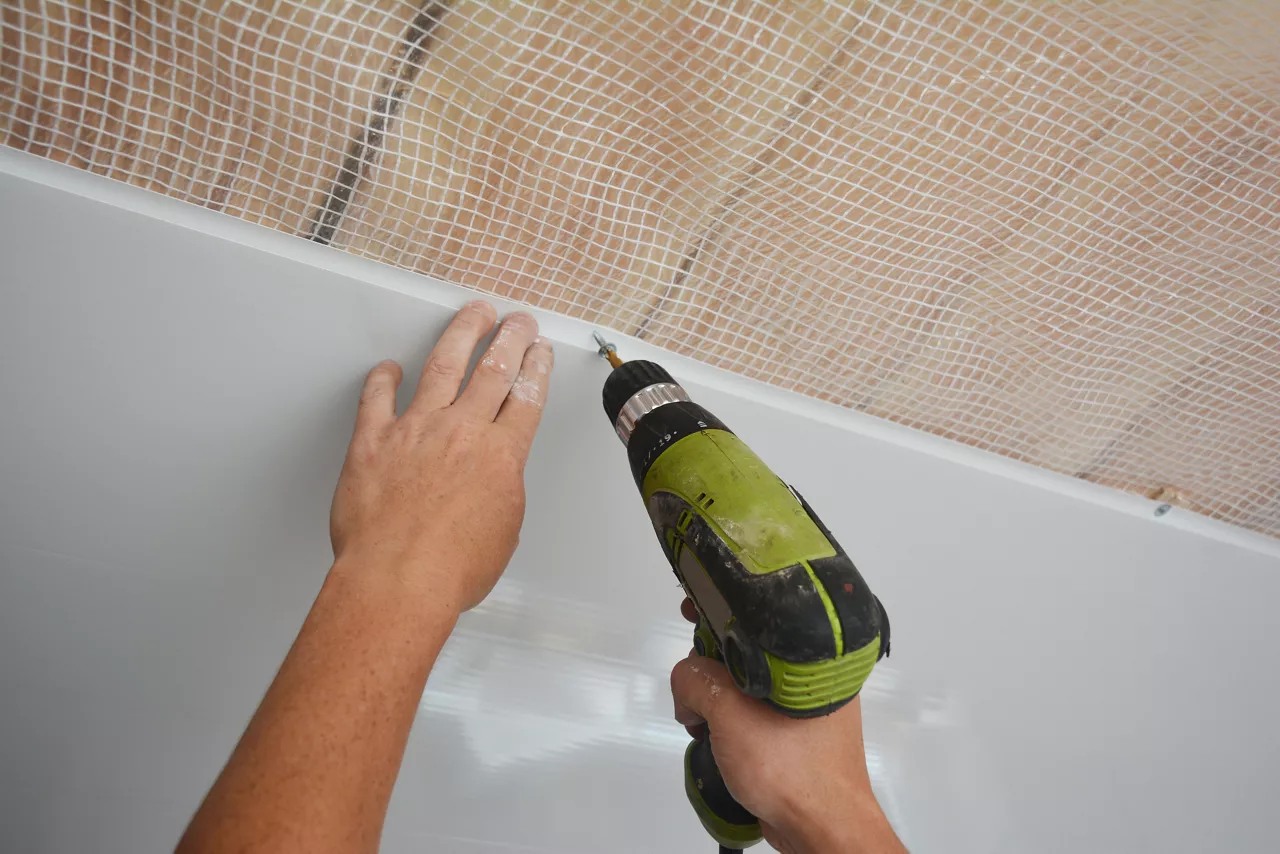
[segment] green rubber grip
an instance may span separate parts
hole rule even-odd
[[[708,834],[724,848],[738,850],[754,845],[762,839],[762,830],[756,817],[737,802],[727,788],[712,754],[709,736],[691,742],[684,755],[686,796]]]
[[[738,850],[751,846],[762,839],[762,832],[757,818],[737,802],[727,788],[710,747],[710,739],[705,736],[690,743],[684,755],[685,785],[687,798],[705,829],[723,848]],[[723,662],[723,658],[712,631],[706,620],[700,616],[695,630],[694,645],[698,654]]]

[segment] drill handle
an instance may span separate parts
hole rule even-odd
[[[762,839],[762,832],[757,818],[734,799],[723,779],[712,752],[708,732],[704,731],[701,737],[691,742],[684,755],[686,795],[707,832],[721,845],[721,852],[741,850],[754,844]],[[700,616],[695,632],[694,645],[697,653],[724,662],[714,634],[706,620]]]
[[[757,818],[737,802],[729,791],[716,764],[708,734],[690,743],[684,758],[686,795],[704,827],[723,850],[741,850],[754,844],[762,839],[762,831]]]

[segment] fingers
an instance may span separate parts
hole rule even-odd
[[[689,622],[697,624],[699,616],[695,605],[687,596],[682,602],[680,608],[682,616]]]
[[[356,434],[372,431],[378,431],[395,420],[396,392],[403,375],[401,366],[394,361],[386,360],[374,367],[367,376],[361,392],[356,422]]]
[[[677,663],[671,672],[671,686],[675,709],[675,720],[687,727],[695,727],[704,722],[709,722],[714,730],[716,718],[722,711],[724,706],[745,698],[737,692],[730,675],[724,665],[709,658],[693,656]]]
[[[550,343],[539,336],[525,353],[518,373],[497,415],[496,422],[512,429],[525,448],[531,444],[544,408],[551,374],[554,366],[554,352]]]
[[[489,347],[477,365],[465,390],[458,399],[458,404],[477,416],[492,421],[510,392],[529,349],[537,336],[538,327],[533,317],[525,312],[516,312],[506,317]]]
[[[491,330],[496,319],[495,308],[483,301],[474,301],[464,306],[454,317],[431,352],[425,364],[414,400],[410,408],[427,411],[441,409],[452,404],[456,398],[472,355],[478,343]]]

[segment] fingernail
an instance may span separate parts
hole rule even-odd
[[[509,314],[504,320],[504,324],[530,324],[536,331],[537,325],[535,318],[527,312],[520,311]]]

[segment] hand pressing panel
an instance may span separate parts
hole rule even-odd
[[[331,513],[331,538],[337,562],[403,574],[413,590],[466,610],[478,604],[492,589],[516,547],[525,507],[523,470],[545,401],[554,359],[551,344],[538,336],[537,322],[526,312],[511,313],[503,322],[463,390],[464,373],[478,344],[493,328],[497,314],[491,305],[479,300],[460,309],[426,360],[415,396],[403,414],[396,414],[396,392],[403,373],[392,360],[379,364],[368,374],[360,399],[355,430],[338,483]]]

